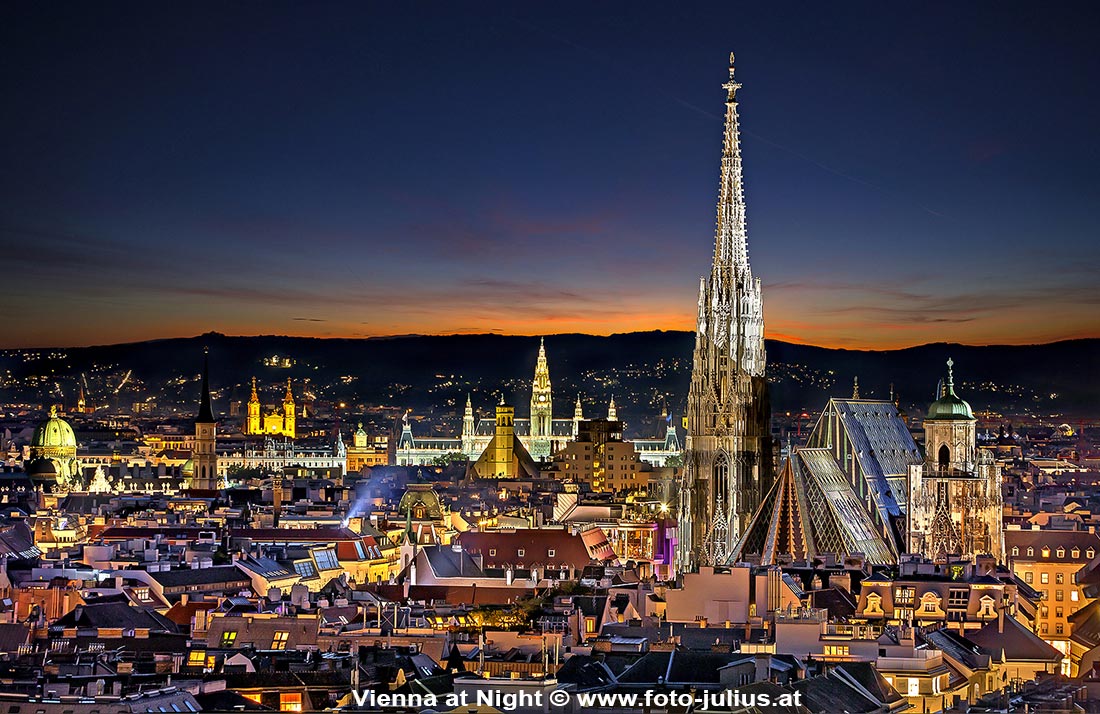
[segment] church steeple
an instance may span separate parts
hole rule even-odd
[[[715,564],[716,554],[729,553],[772,483],[769,401],[765,379],[764,328],[760,279],[753,277],[748,256],[737,94],[741,86],[735,79],[733,54],[729,55],[729,80],[721,86],[726,90],[726,114],[711,275],[700,280],[697,329],[687,412],[687,438],[679,506],[680,536],[676,558],[679,571],[693,570],[701,565]],[[727,513],[716,513],[717,508],[727,508]]]
[[[209,368],[208,349],[204,349],[204,361],[202,377],[202,388],[199,411],[196,420],[196,424],[212,424],[216,422],[212,413],[211,402],[209,387]]]
[[[612,395],[609,402],[608,411],[608,417],[607,417],[609,421],[617,421],[617,409],[615,401],[614,396]]]
[[[202,377],[202,389],[198,414],[195,421],[195,438],[192,453],[193,474],[190,486],[196,489],[211,490],[216,489],[218,484],[216,442],[216,423],[212,412],[209,385],[209,364],[208,351],[204,349],[204,361]]]

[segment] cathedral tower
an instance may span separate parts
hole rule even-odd
[[[685,469],[680,492],[677,564],[679,571],[693,571],[701,565],[723,564],[773,480],[771,459],[770,406],[765,375],[764,330],[760,279],[754,278],[748,260],[736,92],[742,86],[734,80],[734,58],[731,53],[726,104],[725,131],[712,273],[700,282],[697,330],[688,400]]]
[[[551,386],[544,340],[540,339],[540,344],[533,382],[530,411],[530,454],[538,460],[551,456],[552,416]]]
[[[204,357],[201,398],[199,411],[195,421],[195,440],[192,454],[193,472],[191,487],[195,489],[214,490],[218,485],[216,442],[216,423],[212,411],[209,387],[208,364],[208,352]]]
[[[579,424],[584,419],[581,398],[578,393],[576,401],[573,418],[572,433],[573,439],[576,440],[579,433]]]
[[[1002,475],[990,451],[977,449],[976,420],[969,404],[955,393],[953,377],[953,361],[949,359],[947,378],[937,400],[930,406],[924,422],[925,440],[925,459],[923,464],[910,466],[908,508],[909,550],[929,557],[956,556],[971,558],[980,554],[989,554],[1003,562]]]

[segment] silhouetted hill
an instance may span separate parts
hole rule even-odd
[[[305,379],[318,400],[359,405],[390,405],[448,417],[460,409],[470,391],[480,412],[487,413],[502,394],[525,414],[538,344],[538,338],[495,335],[414,336],[362,339],[327,339],[272,336],[232,337],[212,333],[196,337],[70,349],[14,350],[0,351],[0,364],[8,375],[0,395],[7,402],[75,402],[79,383],[87,381],[91,401],[127,404],[154,393],[161,405],[177,402],[184,408],[195,400],[203,347],[208,347],[217,409],[224,412],[230,398],[247,399],[249,378],[257,375],[267,401],[274,403],[286,378],[292,378],[299,394]],[[893,383],[905,407],[921,410],[931,401],[947,357],[954,357],[957,391],[978,410],[1073,416],[1095,415],[1100,401],[1100,338],[1027,346],[970,346],[934,344],[893,351],[859,351],[822,348],[768,340],[767,348],[775,411],[818,410],[829,396],[849,396],[857,374],[862,397],[886,398]],[[599,336],[567,334],[546,337],[557,415],[570,416],[575,395],[584,394],[587,416],[602,416],[608,398],[614,394],[622,416],[636,419],[657,414],[665,404],[678,415],[685,404],[694,334],[658,331]],[[263,363],[274,355],[288,356],[295,364],[287,369]]]

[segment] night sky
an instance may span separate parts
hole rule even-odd
[[[828,346],[897,347],[936,341],[1026,343],[1100,334],[1100,21],[1087,3],[808,3],[804,4],[558,3],[99,3],[11,2],[0,10],[0,233],[4,318],[0,346],[83,345],[218,332],[352,337],[415,333],[492,332],[527,334],[693,328],[698,277],[710,270],[728,52],[737,54],[750,259],[763,284],[768,336]]]

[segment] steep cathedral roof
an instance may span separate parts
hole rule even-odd
[[[764,499],[734,551],[732,560],[758,563],[764,565],[809,560],[826,553],[845,555],[858,552],[864,554],[871,564],[889,564],[895,561],[893,552],[878,532],[860,500],[853,491],[842,469],[827,448],[797,448],[786,462],[775,483]]]

